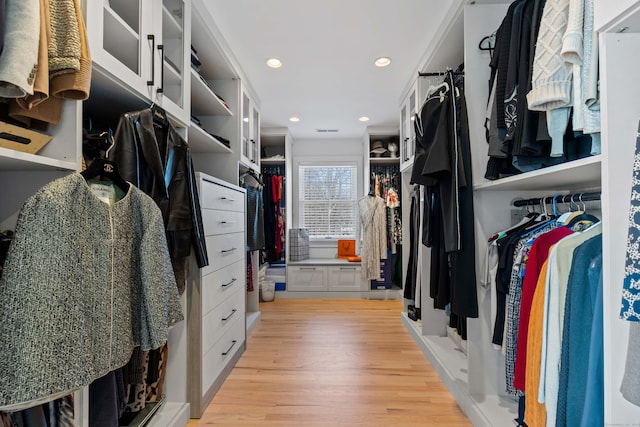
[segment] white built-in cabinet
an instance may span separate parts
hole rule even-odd
[[[223,37],[212,23],[213,19],[205,0],[192,0],[192,25],[191,30],[192,44],[202,65],[199,72],[191,71],[191,95],[192,99],[191,114],[200,119],[200,125],[191,122],[188,133],[190,144],[193,138],[192,150],[199,155],[194,156],[195,169],[234,184],[239,184],[239,175],[250,169],[260,173],[260,104],[257,96],[248,82],[244,80],[238,65],[231,60]],[[216,136],[222,137],[230,143],[226,147]]]
[[[147,108],[153,103],[163,108],[179,133],[189,141],[194,159],[204,159],[195,167],[233,184],[237,183],[239,170],[259,166],[242,158],[240,142],[243,134],[256,141],[251,156],[255,160],[259,151],[259,102],[247,82],[242,82],[238,66],[230,62],[220,41],[222,37],[210,24],[212,20],[202,0],[81,0],[93,66],[90,98],[85,102],[65,100],[60,125],[50,126],[48,132],[54,138],[36,155],[0,148],[0,199],[0,229],[14,229],[20,209],[25,200],[50,181],[82,168],[82,128],[90,117],[93,128],[114,127],[121,113]],[[246,298],[244,280],[246,274],[245,239],[227,241],[223,237],[207,244],[230,243],[237,248],[232,266],[220,265],[220,256],[210,255],[210,266],[199,274],[190,275],[187,289],[203,289],[209,276],[222,280],[225,274],[233,276],[221,294],[209,294],[206,307],[221,315],[222,326],[211,324],[201,338],[204,345],[220,350],[220,358],[209,360],[200,380],[202,389],[221,382],[221,374],[228,371],[244,347]],[[164,402],[146,423],[152,427],[184,427],[189,419],[190,391],[188,387],[187,320],[174,326],[169,330],[167,365]],[[229,212],[229,220],[220,220],[214,212],[207,223],[207,230],[224,237],[228,224],[235,223],[243,228],[234,232],[244,237],[244,204],[239,212]],[[75,393],[76,427],[89,427],[88,416],[88,387]],[[190,68],[191,35],[200,46],[199,55],[203,61],[202,78]],[[249,94],[250,120],[249,133],[241,133],[241,90]],[[187,319],[192,315],[186,291],[181,298]],[[204,116],[202,126],[191,124],[191,112]],[[216,140],[212,133],[229,138],[230,148]],[[222,348],[227,338],[235,345]],[[219,166],[232,165],[229,171]]]
[[[640,83],[635,72],[640,66],[640,60],[637,53],[640,49],[640,2],[627,0],[614,2],[595,0],[595,13],[602,12],[602,19],[596,14],[597,29],[600,33],[600,75],[602,130],[602,204],[603,226],[604,330],[605,425],[637,425],[640,419],[640,408],[631,404],[622,397],[620,390],[628,348],[629,322],[620,319],[621,293],[624,274],[629,209],[631,194],[634,154],[640,119]]]
[[[246,88],[242,86],[242,104],[241,108],[242,112],[241,141],[241,162],[257,172],[259,172],[260,160],[260,113],[255,101],[250,95]]]
[[[443,37],[431,46],[423,71],[440,71],[444,66],[455,67],[464,58],[465,70],[465,88],[471,141],[475,216],[476,272],[481,278],[487,238],[511,223],[510,212],[514,199],[545,196],[565,192],[601,191],[601,217],[603,224],[603,245],[605,425],[637,425],[640,418],[640,408],[631,404],[621,396],[620,389],[626,359],[629,324],[619,318],[624,267],[634,152],[640,117],[640,85],[635,72],[640,66],[637,53],[640,48],[640,2],[627,0],[612,4],[603,0],[595,0],[596,28],[599,32],[602,136],[602,154],[496,181],[488,181],[484,179],[487,158],[483,124],[488,94],[489,56],[478,49],[478,42],[497,28],[506,12],[508,2],[464,4],[461,0],[451,9],[440,33]],[[468,337],[466,354],[459,349],[457,343],[447,337],[443,327],[433,329],[433,322],[424,320],[434,313],[428,294],[428,282],[423,280],[423,322],[415,323],[402,314],[402,320],[462,408],[475,426],[511,425],[517,414],[517,404],[505,394],[504,356],[491,345],[492,324],[489,291],[478,286],[479,318],[468,320]],[[442,60],[457,51],[460,56],[455,62]],[[429,254],[424,250],[423,261]]]
[[[400,128],[399,132],[400,146],[400,170],[406,170],[413,162],[415,151],[415,132],[414,123],[415,115],[418,111],[418,99],[420,99],[419,87],[421,83],[418,79],[412,83],[408,91],[403,98],[400,107]]]
[[[350,263],[344,260],[318,259],[309,261],[289,262],[287,265],[287,290],[291,292],[363,292],[367,291],[367,281],[362,278],[361,273],[361,267],[359,263]]]
[[[189,305],[188,322],[188,360],[190,413],[192,418],[199,418],[202,414],[246,347],[245,342],[246,337],[245,314],[246,260],[245,256],[246,234],[246,190],[202,173],[198,173],[198,185],[207,250],[210,261],[210,265],[199,270],[193,262],[191,272],[192,281],[187,289]]]
[[[124,87],[134,95],[155,103],[164,108],[176,123],[185,126],[189,123],[190,88],[191,81],[188,77],[190,66],[190,34],[188,30],[191,26],[190,0],[165,0],[161,1],[141,0],[122,0],[98,1],[84,0],[84,11],[94,69],[110,79],[116,80],[117,84]]]

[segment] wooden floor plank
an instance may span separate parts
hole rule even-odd
[[[272,302],[261,304],[262,320],[249,338],[246,351],[200,419],[190,421],[187,427],[206,426],[301,426],[305,427],[356,426],[424,426],[467,427],[471,424],[400,322],[401,301],[391,300],[333,299],[277,299]]]

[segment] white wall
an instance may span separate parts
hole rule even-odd
[[[599,30],[604,25],[627,9],[634,5],[640,4],[639,0],[594,0],[594,29]]]
[[[364,156],[362,139],[319,139],[307,139],[295,140],[292,147],[292,178],[291,183],[292,193],[287,205],[292,212],[292,228],[297,228],[299,223],[298,208],[298,184],[297,180],[298,172],[298,165],[301,159],[317,158],[319,160],[342,161],[353,161],[357,162],[358,167],[357,176],[357,194],[363,194],[364,183],[363,180],[363,160]],[[310,242],[310,258],[335,258],[337,255],[337,243],[334,241],[330,242]]]

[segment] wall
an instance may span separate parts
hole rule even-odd
[[[291,187],[292,191],[290,199],[287,203],[292,213],[292,222],[291,227],[298,227],[299,221],[298,212],[298,165],[302,158],[308,161],[311,157],[319,160],[336,161],[356,161],[358,166],[357,177],[357,194],[363,194],[364,183],[363,182],[363,147],[361,139],[319,139],[296,139],[292,147],[292,174]],[[337,254],[337,244],[334,240],[329,242],[310,242],[310,258],[335,258]]]
[[[602,26],[633,5],[638,3],[637,0],[594,0],[594,10],[595,14],[594,19],[594,30],[600,30]]]

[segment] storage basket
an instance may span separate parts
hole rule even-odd
[[[260,300],[264,302],[270,302],[274,300],[275,296],[275,282],[269,280],[265,280],[260,284],[260,288],[259,292]]]

